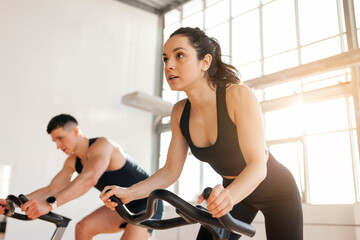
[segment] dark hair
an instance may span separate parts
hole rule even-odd
[[[210,54],[212,57],[212,61],[210,66],[207,71],[209,78],[209,85],[210,83],[214,86],[219,85],[225,85],[236,84],[240,83],[239,73],[237,69],[233,66],[229,64],[224,63],[221,58],[221,50],[220,46],[218,42],[215,38],[211,38],[207,36],[204,32],[197,27],[195,28],[187,27],[183,27],[178,29],[170,35],[170,38],[176,35],[182,35],[186,36],[189,40],[190,44],[197,52],[197,56],[198,60],[202,60],[206,54]]]
[[[47,133],[50,134],[53,130],[58,128],[60,127],[64,127],[67,123],[72,122],[78,125],[78,123],[76,119],[72,116],[67,114],[61,114],[52,118],[48,124],[47,129]]]

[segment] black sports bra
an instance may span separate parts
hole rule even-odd
[[[216,141],[213,145],[206,147],[198,147],[194,145],[191,139],[189,131],[189,123],[191,103],[188,99],[187,101],[180,120],[180,128],[184,137],[187,141],[193,155],[200,160],[204,162],[208,162],[216,172],[223,176],[236,176],[247,166],[239,145],[236,126],[231,119],[228,113],[226,103],[226,87],[217,86],[216,91],[217,122],[218,133]]]

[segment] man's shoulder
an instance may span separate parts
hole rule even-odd
[[[105,137],[98,137],[93,139],[96,139],[90,147],[89,150],[92,148],[97,148],[102,147],[113,146],[114,144],[111,140]]]
[[[65,161],[65,162],[64,166],[67,167],[72,168],[70,169],[75,169],[75,163],[77,158],[75,154],[71,154]]]
[[[75,154],[71,154],[71,156],[70,154],[66,160],[66,162],[68,162],[75,161],[77,157]]]
[[[90,155],[95,154],[93,153],[105,152],[109,151],[110,152],[117,148],[117,144],[109,139],[105,137],[98,137],[94,143],[89,147],[87,154]]]

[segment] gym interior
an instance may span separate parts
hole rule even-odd
[[[304,221],[304,239],[309,240],[360,240],[360,163],[359,159],[360,115],[360,0],[257,0],[251,1],[225,0],[98,0],[48,1],[2,0],[0,6],[0,147],[0,199],[12,194],[26,194],[49,183],[54,175],[62,168],[66,156],[58,150],[46,132],[46,126],[50,118],[60,113],[68,113],[75,116],[89,137],[105,136],[117,142],[149,173],[153,173],[164,165],[171,137],[170,115],[173,105],[187,96],[182,92],[172,91],[164,78],[164,67],[162,59],[162,47],[172,32],[181,27],[198,27],[219,41],[224,60],[239,69],[242,83],[253,90],[261,106],[265,134],[266,146],[278,160],[290,170],[295,178],[302,201]],[[189,152],[181,177],[169,190],[194,205],[203,188],[221,183],[221,178],[205,163],[199,161]],[[28,222],[0,216],[1,226],[0,239],[10,240],[27,239],[48,239],[54,230],[52,224],[39,220]],[[53,211],[72,219],[62,239],[74,239],[75,223],[103,204],[96,189],[92,189],[86,194]],[[195,239],[200,224],[163,230],[154,230],[151,240],[180,240]],[[259,212],[252,224],[256,229],[255,236],[240,239],[266,240],[264,217]],[[122,233],[97,235],[96,240],[120,239]],[[165,218],[177,215],[173,207],[165,202]]]

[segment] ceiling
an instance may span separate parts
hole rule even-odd
[[[191,0],[116,0],[130,5],[131,5],[144,10],[147,11],[160,15],[175,8]]]

